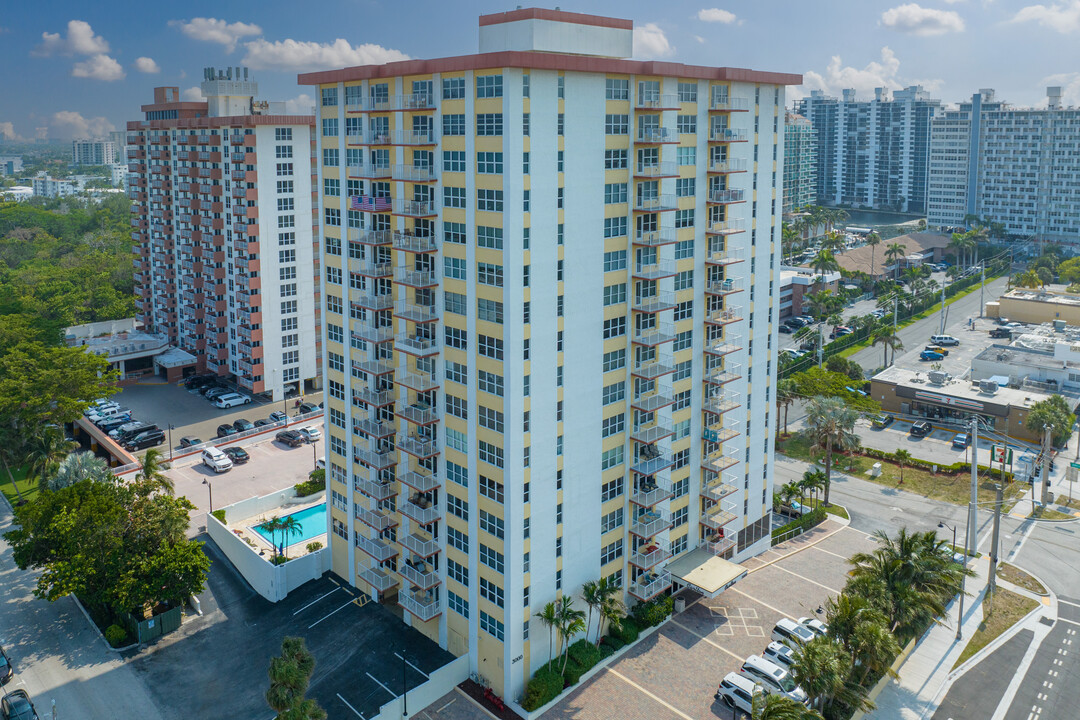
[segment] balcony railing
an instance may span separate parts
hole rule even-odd
[[[395,249],[415,253],[427,253],[434,252],[438,249],[437,240],[433,235],[417,235],[409,231],[394,231],[393,236],[393,245]]]
[[[635,328],[632,337],[633,342],[641,345],[654,346],[673,341],[675,336],[674,324],[670,322],[657,322],[653,327],[645,328]]]
[[[393,328],[388,326],[378,327],[373,326],[364,321],[354,320],[351,325],[352,336],[371,343],[377,343],[388,342],[394,338]]]
[[[419,392],[426,392],[440,386],[440,378],[433,372],[420,371],[413,369],[409,369],[404,363],[397,368],[395,375],[395,382],[406,387]]]
[[[665,195],[649,196],[639,196],[635,195],[634,204],[635,211],[650,212],[656,212],[667,211],[676,209],[677,205],[676,196],[666,194]]]
[[[434,96],[429,93],[416,93],[412,94],[396,95],[391,98],[391,108],[395,110],[417,110],[432,109],[435,107]]]
[[[379,440],[393,436],[396,432],[396,428],[394,423],[383,422],[369,418],[354,418],[353,422],[354,430],[372,439]]]
[[[397,525],[392,512],[388,510],[372,510],[357,504],[355,512],[356,518],[361,521],[379,531],[385,530],[390,527]]]
[[[741,368],[739,364],[735,363],[724,363],[724,365],[706,370],[704,376],[705,381],[714,384],[721,385],[741,378]]]
[[[437,455],[439,451],[437,442],[433,439],[418,435],[413,434],[411,435],[398,435],[397,445],[399,449],[409,454],[419,458],[425,458]]]
[[[638,279],[655,280],[668,277],[673,277],[676,273],[675,261],[665,259],[652,262],[643,262],[639,261],[635,262],[633,277]]]
[[[714,203],[732,203],[745,201],[745,191],[742,189],[729,188],[727,189],[712,189],[707,192],[707,202]]]
[[[429,492],[441,486],[441,482],[438,476],[427,471],[422,471],[411,470],[400,475],[398,478],[401,482],[419,492]]]
[[[742,248],[732,247],[728,246],[712,250],[707,254],[705,259],[706,263],[716,265],[725,265],[732,264],[744,261],[744,255]]]
[[[677,234],[675,229],[671,228],[660,228],[656,230],[646,231],[637,231],[634,237],[634,244],[645,246],[660,246],[675,243],[677,240]]]
[[[428,182],[433,181],[437,178],[437,173],[435,168],[428,166],[417,166],[401,164],[397,164],[393,166],[392,179],[400,181],[413,182]]]
[[[438,553],[440,549],[438,541],[427,536],[414,532],[404,537],[401,541],[402,546],[407,550],[420,557],[430,557]]]
[[[356,490],[361,492],[377,501],[387,500],[397,494],[396,486],[390,481],[382,482],[358,477],[354,479],[354,486]]]
[[[396,398],[395,392],[389,389],[385,390],[376,390],[369,387],[354,388],[353,394],[353,398],[377,407],[389,405],[394,403]]]
[[[668,177],[674,177],[678,175],[678,166],[675,162],[665,161],[660,162],[637,162],[635,166],[634,176],[639,177],[659,178]]]
[[[666,352],[655,352],[652,357],[635,360],[632,372],[633,376],[651,379],[660,377],[674,372],[674,366],[673,359],[670,353]]]
[[[389,230],[369,230],[349,229],[349,240],[357,243],[368,245],[388,245],[392,242],[393,232]]]
[[[646,601],[658,595],[668,589],[671,584],[670,574],[666,570],[662,570],[658,573],[652,572],[645,573],[639,577],[637,581],[631,583],[629,587],[630,594],[642,601]]]
[[[703,546],[712,554],[716,556],[722,556],[735,547],[735,536],[712,534],[703,542]]]
[[[666,442],[660,442],[642,446],[639,450],[636,458],[631,467],[632,471],[640,475],[653,475],[671,466],[673,462],[670,448]]]
[[[370,163],[363,163],[359,164],[350,164],[348,167],[348,175],[355,178],[378,179],[387,178],[391,177],[392,169],[390,166],[377,166]]]
[[[351,298],[352,305],[368,310],[387,310],[393,306],[393,298],[391,294],[381,294],[377,295],[368,293],[359,293]]]
[[[710,98],[709,110],[716,111],[744,111],[748,110],[748,102],[746,98],[735,98],[725,95]]]
[[[677,94],[663,94],[659,92],[647,91],[642,91],[637,93],[635,107],[639,109],[653,110],[674,109],[679,109],[680,106]]]
[[[669,291],[662,291],[654,295],[645,297],[635,297],[633,307],[635,311],[650,313],[656,313],[666,311],[674,308],[676,306],[674,293]]]
[[[747,140],[747,135],[746,131],[742,129],[722,128],[710,128],[708,140],[711,142],[742,142]]]
[[[645,412],[654,412],[659,409],[673,404],[674,400],[670,390],[660,390],[651,394],[637,397],[631,403],[632,408]]]
[[[736,500],[725,499],[705,509],[702,514],[701,519],[702,524],[715,529],[718,529],[737,519],[738,516],[735,511],[738,507]]]
[[[653,443],[659,440],[674,435],[674,430],[668,424],[658,421],[654,421],[653,424],[637,428],[632,432],[631,437],[634,441],[642,443]]]
[[[396,453],[392,450],[385,450],[381,451],[354,447],[353,451],[355,460],[363,463],[377,469],[383,469],[396,464],[397,460]]]
[[[428,591],[407,591],[399,594],[398,599],[403,608],[422,621],[428,621],[439,615],[442,611],[432,592]]]
[[[708,294],[723,296],[743,291],[743,283],[742,279],[734,278],[724,278],[707,283],[704,291]]]
[[[409,130],[395,130],[391,137],[391,144],[398,145],[420,146],[425,145],[432,145],[436,144],[437,133],[433,130],[426,132],[416,132]]]
[[[388,359],[376,357],[367,359],[356,359],[352,361],[352,367],[358,371],[378,376],[392,373],[395,369]]]
[[[408,200],[400,198],[393,199],[392,214],[414,217],[425,217],[437,215],[437,207],[435,201]]]
[[[669,488],[658,484],[653,483],[648,485],[638,484],[635,488],[630,498],[631,502],[639,506],[648,508],[656,505],[670,498],[673,494]]]
[[[359,274],[370,277],[388,277],[392,275],[394,269],[392,264],[388,260],[382,261],[377,261],[372,257],[364,258],[350,258],[348,264],[350,272]]]
[[[661,543],[647,543],[640,547],[630,555],[629,563],[641,569],[646,570],[668,559],[671,555]]]
[[[384,569],[371,567],[373,568],[366,568],[359,573],[359,577],[366,582],[373,588],[378,591],[383,592],[398,584],[397,580],[391,573]]]
[[[636,139],[638,143],[649,144],[673,143],[678,142],[678,136],[667,128],[659,127],[639,127],[637,130]]]
[[[414,562],[410,560],[399,563],[399,572],[403,578],[409,582],[414,586],[423,590],[431,588],[438,584],[440,580],[439,575],[426,563],[422,561]]]
[[[438,520],[441,516],[438,505],[432,503],[430,499],[416,498],[411,498],[399,504],[399,509],[402,514],[422,525],[428,525]]]
[[[748,169],[745,159],[727,159],[725,160],[714,160],[708,163],[706,172],[723,174],[737,172],[744,172]]]
[[[411,266],[394,267],[394,281],[411,287],[422,288],[434,287],[438,285],[439,281],[437,272],[433,269],[429,270],[418,270]]]
[[[741,406],[740,395],[733,391],[726,391],[719,394],[707,398],[703,404],[703,410],[707,412],[719,415],[726,413]]]
[[[437,408],[425,403],[418,401],[412,404],[408,404],[407,399],[402,398],[395,411],[396,415],[418,425],[427,425],[436,422],[439,417]]]
[[[417,323],[436,321],[440,318],[435,307],[431,305],[421,305],[406,301],[400,301],[395,304],[393,314],[398,317]]]
[[[702,459],[701,468],[715,472],[721,472],[730,468],[738,464],[741,459],[741,453],[738,448],[730,447],[729,448],[717,450],[707,455]]]
[[[724,325],[737,322],[743,319],[741,310],[737,307],[718,309],[709,312],[706,317],[706,322],[713,325]]]
[[[355,543],[358,548],[370,556],[381,562],[397,555],[398,553],[394,547],[385,541],[369,538],[361,534],[357,533],[355,537]]]
[[[654,536],[670,527],[671,522],[662,512],[654,510],[649,510],[635,516],[630,526],[630,532],[635,535],[646,538]]]

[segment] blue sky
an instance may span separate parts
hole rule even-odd
[[[45,3],[5,3],[0,18],[0,65],[6,69],[0,91],[0,136],[29,139],[45,134],[54,140],[123,128],[124,121],[139,118],[139,105],[150,100],[154,85],[174,85],[195,94],[204,66],[252,66],[264,100],[289,100],[297,111],[310,106],[311,89],[296,85],[296,72],[414,57],[438,57],[476,52],[477,15],[511,9],[516,5],[473,1],[311,0],[307,2],[259,1],[160,3],[117,1],[95,3],[52,0]],[[1037,3],[1032,0],[748,0],[577,2],[560,1],[563,10],[629,17],[635,24],[635,57],[799,73],[806,77],[796,96],[818,88],[834,93],[852,86],[865,98],[878,86],[897,88],[920,82],[946,103],[955,103],[984,87],[994,87],[1001,98],[1020,106],[1044,103],[1046,84],[1064,85],[1066,103],[1080,105],[1080,0]]]

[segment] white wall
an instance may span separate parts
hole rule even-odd
[[[480,27],[479,48],[480,53],[507,51],[533,51],[589,55],[622,58],[629,58],[633,52],[633,34],[631,29],[614,28],[538,19],[522,20]]]
[[[416,714],[417,710],[427,707],[446,694],[453,691],[455,687],[469,677],[469,655],[464,655],[431,673],[428,680],[418,687],[409,689],[404,702],[400,696],[381,706],[379,715],[371,720],[398,720],[406,716],[404,709],[406,704],[413,708],[412,713]]]

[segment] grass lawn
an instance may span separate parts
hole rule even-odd
[[[1027,517],[1035,519],[1054,520],[1072,520],[1077,517],[1071,513],[1067,513],[1048,507],[1036,506],[1033,510]]]
[[[37,479],[29,480],[25,478],[25,468],[21,467],[14,467],[10,469],[15,478],[18,487],[23,499],[27,501],[32,500],[38,493]],[[6,470],[0,467],[0,489],[11,505],[13,506],[18,502],[19,496],[11,484],[11,479]]]
[[[903,483],[900,482],[900,467],[882,459],[882,474],[877,477],[871,477],[869,471],[877,460],[859,455],[847,456],[834,455],[833,470],[844,473],[885,486],[911,492],[935,499],[963,505],[970,500],[970,476],[967,472],[954,475],[932,474],[928,471],[907,467],[903,468]],[[811,444],[799,434],[795,434],[777,444],[777,451],[791,457],[809,462],[823,463],[823,455],[812,456],[809,449]],[[995,499],[995,483],[988,478],[980,479],[978,494],[979,501],[991,501]],[[1027,486],[1012,482],[1004,491],[1005,500],[1010,500],[1023,494]]]
[[[995,593],[992,602],[989,596],[983,602],[984,618],[977,631],[971,638],[953,667],[957,667],[1011,627],[1039,605],[1037,601],[999,587]]]
[[[1029,574],[1013,565],[1007,563],[1003,563],[998,566],[997,576],[1002,579],[1010,582],[1034,593],[1042,595],[1047,595],[1048,593],[1045,587]]]
[[[820,505],[824,509],[827,514],[833,515],[845,519],[850,519],[847,510],[842,506],[833,504],[825,505],[822,504],[820,499],[811,498],[808,499],[806,504],[810,507],[815,509]]]

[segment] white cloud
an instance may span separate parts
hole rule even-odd
[[[126,75],[120,63],[110,56],[103,54],[96,54],[84,61],[76,63],[73,67],[71,73],[73,77],[94,79],[104,81],[114,81],[123,79]]]
[[[286,101],[285,106],[287,115],[309,115],[313,113],[313,109],[316,104],[314,98],[306,93],[302,93],[298,97]]]
[[[306,42],[289,39],[272,42],[261,38],[245,43],[247,53],[241,62],[253,69],[264,69],[300,72],[360,65],[381,64],[409,59],[409,56],[397,50],[385,48],[375,44],[352,45],[347,41],[340,38],[331,43]]]
[[[861,69],[843,65],[842,59],[839,55],[833,56],[824,74],[809,70],[803,74],[803,85],[792,94],[796,97],[804,96],[812,90],[821,90],[830,95],[839,96],[843,89],[854,88],[858,96],[864,98],[871,95],[875,88],[882,87],[895,90],[903,87],[897,77],[901,63],[893,51],[887,46],[881,49],[881,62],[873,61]]]
[[[143,73],[152,74],[160,73],[160,67],[152,58],[143,56],[136,59],[134,63],[134,68],[138,71]]]
[[[1051,29],[1063,34],[1080,31],[1080,0],[1072,0],[1063,4],[1037,5],[1027,6],[1018,11],[1011,22],[1025,22],[1034,21],[1046,28]]]
[[[187,102],[200,102],[205,100],[203,95],[199,86],[195,86],[185,89],[181,94],[181,100]]]
[[[698,35],[694,35],[693,38],[695,41],[703,45],[706,41],[704,37]]]
[[[49,121],[50,131],[48,136],[61,139],[80,138],[98,138],[107,136],[108,132],[114,131],[116,127],[106,117],[85,118],[79,113],[75,111],[61,111],[54,114]]]
[[[670,43],[663,30],[653,22],[640,26],[635,26],[633,30],[633,39],[634,57],[640,59],[649,59],[667,57],[674,55],[675,49]]]
[[[14,129],[14,126],[12,122],[0,122],[0,138],[10,141],[14,141],[20,139]]]
[[[962,32],[965,28],[964,21],[957,12],[930,8],[924,8],[915,3],[908,3],[885,11],[881,17],[881,24],[896,31],[917,36],[932,36],[945,34],[951,32]]]
[[[71,55],[75,54],[84,55],[90,55],[103,54],[109,52],[109,44],[102,37],[95,34],[89,23],[79,20],[70,20],[67,26],[67,36],[63,37],[60,33],[53,33],[43,32],[41,44],[32,53],[41,56],[48,56],[56,54]]]
[[[190,21],[182,20],[174,20],[169,22],[170,26],[179,28],[184,35],[197,40],[217,43],[223,46],[229,54],[234,51],[239,40],[245,37],[262,35],[262,28],[255,24],[239,22],[229,23],[225,20],[214,18],[194,18]]]
[[[700,9],[696,17],[702,22],[732,24],[736,19],[736,15],[729,11],[717,8]]]

